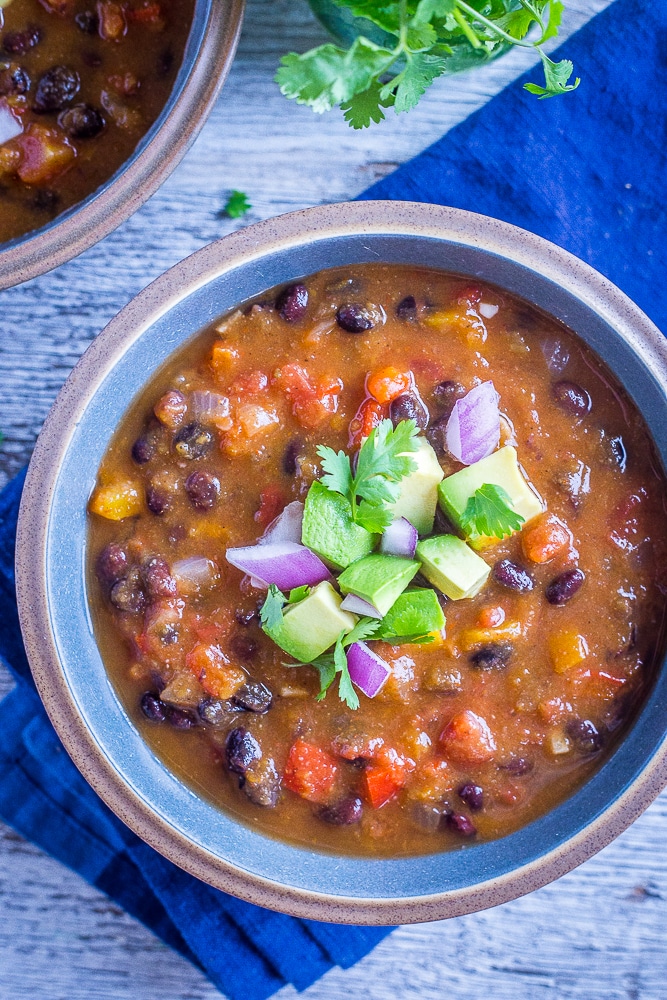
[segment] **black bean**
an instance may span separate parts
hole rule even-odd
[[[167,76],[172,70],[175,60],[175,56],[172,50],[166,48],[159,56],[157,62],[157,70],[158,76],[163,77]]]
[[[249,627],[250,625],[259,623],[259,613],[257,608],[248,610],[244,609],[236,609],[235,614],[235,619],[238,624],[244,627]]]
[[[75,15],[74,19],[77,26],[84,34],[97,35],[99,28],[99,18],[97,14],[90,10],[86,10]]]
[[[165,703],[161,701],[158,695],[152,692],[147,692],[141,697],[140,704],[141,710],[146,718],[154,722],[162,722],[166,720],[168,712],[168,707]]]
[[[470,663],[476,669],[481,670],[502,669],[506,667],[511,656],[512,650],[509,645],[497,643],[491,643],[484,646],[470,656]]]
[[[468,838],[475,836],[477,832],[476,828],[470,819],[465,815],[452,812],[446,815],[445,821],[448,828],[461,836]]]
[[[263,758],[246,771],[245,778],[241,778],[240,782],[246,795],[254,804],[264,807],[272,808],[277,804],[280,793],[280,777],[272,758]]]
[[[347,332],[357,334],[371,329],[376,325],[369,309],[363,305],[352,303],[347,303],[340,306],[336,314],[337,325]]]
[[[102,132],[106,125],[106,121],[101,112],[91,105],[81,103],[65,110],[58,116],[58,124],[71,138],[78,139],[93,138]]]
[[[302,284],[296,283],[285,288],[280,292],[276,300],[276,308],[283,320],[290,323],[294,323],[300,321],[304,316],[307,309],[309,296],[307,287]]]
[[[417,304],[414,296],[408,295],[401,300],[396,307],[396,314],[398,318],[404,321],[414,322],[417,317]]]
[[[520,757],[515,757],[504,763],[498,764],[499,768],[506,771],[515,776],[523,776],[531,772],[534,768],[534,762],[528,758]]]
[[[151,460],[155,456],[157,449],[157,443],[155,434],[150,430],[146,430],[136,439],[132,447],[131,452],[132,459],[138,464],[145,464]]]
[[[447,417],[450,415],[456,401],[461,398],[466,394],[466,390],[460,383],[450,380],[446,380],[437,384],[433,390],[433,395],[438,405],[444,412]]]
[[[269,711],[272,705],[273,697],[271,692],[263,683],[252,681],[248,681],[233,695],[231,700],[233,705],[243,710],[258,714],[264,714]]]
[[[508,559],[504,559],[497,562],[493,568],[493,576],[497,583],[513,591],[520,593],[528,592],[532,590],[534,586],[534,580],[528,571],[523,566]]]
[[[566,733],[573,741],[577,749],[582,753],[592,753],[600,750],[604,741],[603,736],[592,721],[585,719],[577,718],[573,718],[566,724]]]
[[[5,52],[10,55],[23,55],[36,46],[40,41],[42,36],[40,28],[34,25],[32,25],[21,31],[12,31],[5,34],[2,45]]]
[[[185,490],[191,503],[197,509],[203,511],[212,509],[218,501],[220,493],[220,483],[217,477],[206,471],[195,471],[186,478],[185,485]]]
[[[449,454],[446,439],[446,428],[449,417],[447,414],[438,418],[435,422],[431,423],[426,432],[427,439],[435,451],[437,455],[444,456]]]
[[[483,789],[478,785],[469,782],[460,786],[457,793],[459,797],[472,811],[480,811],[483,807]]]
[[[229,702],[211,697],[202,700],[197,707],[197,711],[199,716],[202,721],[212,726],[222,726],[229,722],[231,712],[231,708]]]
[[[76,71],[69,67],[61,65],[48,70],[39,78],[33,105],[35,111],[41,113],[59,111],[72,101],[78,92],[80,85],[79,77]]]
[[[201,458],[209,451],[213,443],[213,435],[198,422],[193,422],[180,429],[174,438],[174,449],[179,457],[192,460]]]
[[[299,470],[299,455],[302,448],[302,443],[300,439],[294,437],[287,445],[283,454],[282,467],[285,474],[289,476],[295,476]]]
[[[577,569],[568,570],[561,574],[549,583],[545,591],[545,595],[548,602],[553,605],[561,606],[568,602],[578,591],[582,585],[585,579],[585,575],[581,569]]]
[[[111,542],[104,547],[97,558],[96,567],[96,574],[100,582],[105,586],[109,587],[127,575],[129,568],[129,562],[126,550],[117,543]]]
[[[59,194],[54,190],[46,188],[42,188],[35,193],[33,200],[33,204],[37,209],[51,213],[55,212],[60,200]]]
[[[31,83],[29,75],[24,68],[14,62],[8,65],[0,67],[0,96],[12,96],[25,94],[29,91]]]
[[[167,718],[168,723],[175,728],[181,730],[187,730],[197,726],[197,721],[192,713],[184,709],[173,707],[169,707]]]
[[[176,596],[177,591],[176,579],[172,576],[169,566],[165,560],[157,555],[149,558],[142,565],[141,573],[145,590],[149,598],[154,599]]]
[[[256,657],[259,647],[257,641],[247,634],[236,633],[230,640],[230,650],[238,659],[245,663],[252,662]]]
[[[350,796],[340,800],[335,803],[321,807],[317,811],[317,816],[322,820],[327,823],[340,826],[345,825],[351,825],[360,821],[363,811],[363,804],[360,798],[354,796]]]
[[[419,396],[416,392],[407,392],[391,400],[389,414],[395,428],[400,421],[405,420],[413,419],[419,429],[425,430],[429,422],[429,413],[427,408]]]
[[[584,416],[590,412],[592,405],[592,401],[590,396],[586,389],[573,382],[563,380],[556,383],[552,386],[552,395],[557,404],[567,413],[573,416],[580,418]]]
[[[138,613],[143,610],[146,602],[145,594],[141,584],[139,572],[136,568],[131,570],[127,577],[116,582],[110,592],[110,601],[120,611],[131,613]]]
[[[230,771],[244,777],[249,767],[255,762],[260,760],[262,756],[261,749],[257,741],[248,730],[238,726],[230,732],[227,738],[225,750],[227,766]]]
[[[148,486],[146,490],[146,502],[149,510],[155,515],[162,515],[171,508],[171,498],[169,493],[153,486]]]

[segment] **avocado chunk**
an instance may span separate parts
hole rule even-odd
[[[277,645],[290,655],[300,662],[310,662],[334,644],[341,633],[351,631],[357,621],[357,617],[340,609],[341,598],[327,580],[319,584],[302,600],[286,607],[281,622],[274,628],[265,630]]]
[[[375,536],[352,520],[350,506],[347,500],[341,495],[330,490],[319,481],[313,481],[305,501],[302,528],[302,544],[314,552],[335,569],[343,569],[351,563],[371,552],[375,543]]]
[[[418,542],[417,555],[422,564],[421,570],[423,575],[449,598],[455,600],[472,597],[478,593],[489,576],[490,568],[484,560],[479,556],[461,539],[453,535],[439,535]]]
[[[418,438],[418,451],[407,453],[417,465],[416,469],[401,480],[399,498],[392,504],[387,505],[396,518],[404,517],[412,523],[420,535],[426,535],[432,533],[438,498],[438,485],[445,476],[434,450],[425,438]]]
[[[419,562],[396,556],[378,553],[366,556],[347,567],[337,580],[342,593],[352,593],[375,606],[383,618],[420,568]]]
[[[389,641],[414,636],[421,636],[440,631],[445,625],[445,618],[437,596],[434,590],[423,588],[411,588],[404,591],[397,599],[380,624],[380,628],[374,637]]]
[[[516,449],[510,446],[505,446],[487,457],[448,477],[441,482],[438,489],[440,506],[456,527],[462,529],[461,519],[469,499],[485,484],[492,484],[503,488],[509,496],[513,510],[527,522],[542,512],[544,507],[540,498],[527,483],[518,466]],[[483,537],[470,542],[476,548],[483,548],[497,540]]]

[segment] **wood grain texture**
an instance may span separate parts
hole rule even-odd
[[[521,52],[470,75],[438,82],[416,111],[361,134],[351,132],[336,113],[319,118],[281,98],[271,80],[280,54],[291,48],[302,50],[325,37],[300,0],[250,0],[240,51],[222,98],[196,144],[166,185],[137,214],[103,242],[58,271],[0,294],[0,426],[7,437],[0,448],[0,484],[26,463],[39,428],[67,373],[100,329],[143,286],[182,257],[242,224],[217,217],[229,188],[246,190],[254,206],[246,223],[312,204],[348,199],[416,153],[476,109],[531,63]],[[402,1000],[566,1000],[663,1000],[667,995],[667,862],[663,849],[667,824],[667,793],[626,833],[595,858],[555,884],[495,910],[439,923],[401,928],[351,971],[334,970],[303,994],[309,1000]],[[200,973],[78,877],[0,825],[0,1000],[212,1000],[219,995]],[[570,0],[565,34],[607,5],[605,0]],[[0,672],[0,696],[10,688],[8,677]],[[283,1000],[298,996],[288,987],[278,995]]]

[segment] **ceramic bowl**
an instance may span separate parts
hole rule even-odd
[[[108,234],[137,210],[157,189],[177,165],[201,129],[227,76],[236,48],[241,27],[245,0],[196,0],[192,27],[186,44],[183,61],[170,96],[160,115],[137,146],[132,156],[103,185],[81,202],[59,215],[45,226],[0,245],[0,289],[14,285],[51,270],[78,255]]]
[[[275,841],[240,824],[186,787],[156,758],[126,714],[106,674],[93,635],[86,591],[86,506],[109,440],[131,401],[174,350],[217,316],[268,288],[328,267],[371,262],[406,263],[452,271],[494,283],[545,310],[579,333],[618,376],[643,413],[664,463],[667,458],[667,347],[659,331],[614,285],[567,252],[509,224],[458,210],[409,203],[363,202],[315,208],[255,225],[202,249],[152,283],[107,326],[76,366],[49,415],[36,446],[23,495],[18,536],[17,583],[22,630],[35,679],[50,716],[69,753],[96,791],[129,827],[175,863],[213,885],[252,902],[306,917],[357,923],[395,923],[439,919],[495,905],[543,885],[584,861],[626,828],[667,784],[667,671],[660,671],[643,707],[616,750],[582,788],[549,813],[505,838],[430,856],[388,860],[334,856]]]

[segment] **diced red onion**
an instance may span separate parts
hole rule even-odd
[[[391,672],[391,668],[386,661],[373,652],[364,642],[355,642],[346,651],[349,673],[352,681],[367,697],[372,698],[376,696],[384,685]]]
[[[23,127],[19,119],[13,113],[6,101],[0,99],[0,146],[9,141],[15,138],[23,132]]]
[[[211,586],[219,578],[219,570],[217,565],[213,560],[200,556],[193,556],[175,562],[172,566],[172,572],[177,579],[198,588]]]
[[[499,397],[492,381],[487,381],[473,388],[462,398],[456,401],[446,427],[446,436],[447,448],[456,459],[466,465],[470,465],[492,454],[498,446],[500,438],[500,415],[498,405]]]
[[[269,543],[288,542],[301,543],[304,505],[301,501],[292,501],[283,510],[267,527],[264,533],[258,541],[260,545]]]
[[[294,542],[273,542],[266,544],[227,549],[226,555],[227,561],[253,578],[253,585],[261,585],[266,589],[272,584],[285,591],[304,585],[313,586],[325,580],[333,580],[330,572],[320,558],[306,547]]]
[[[542,342],[541,349],[545,359],[547,367],[552,374],[560,374],[564,371],[568,364],[570,359],[570,353],[568,347],[562,343],[559,339],[549,338]]]
[[[226,396],[208,391],[194,391],[191,397],[193,413],[199,419],[205,422],[217,423],[222,420],[227,420],[230,415],[230,404],[229,400]]]
[[[341,609],[356,614],[373,618],[381,619],[383,616],[374,605],[353,594],[347,594],[341,604]]]
[[[484,302],[480,302],[478,309],[480,315],[487,319],[493,318],[498,313],[499,309],[499,305]]]
[[[410,558],[414,557],[418,540],[418,531],[407,518],[402,517],[394,520],[390,526],[384,530],[380,543],[380,549],[382,553]]]

